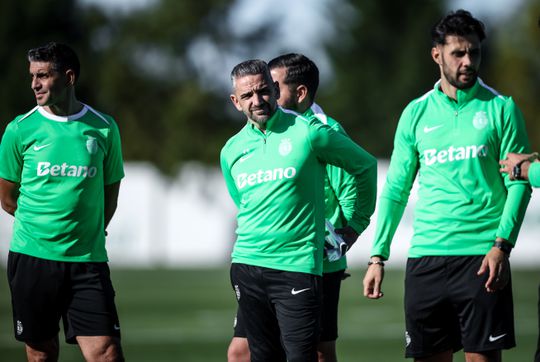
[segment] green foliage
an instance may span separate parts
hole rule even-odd
[[[444,4],[438,1],[401,1],[397,0],[375,1],[350,0],[357,12],[351,27],[343,30],[343,36],[348,42],[335,41],[328,49],[335,68],[335,76],[332,84],[321,89],[320,102],[326,110],[344,125],[349,135],[370,152],[378,156],[389,157],[393,146],[393,136],[401,111],[408,102],[428,91],[438,78],[438,70],[431,59],[430,28],[442,16]]]
[[[508,19],[506,23],[499,25],[494,31],[496,42],[492,66],[489,70],[493,80],[502,93],[512,95],[524,114],[530,141],[533,150],[540,149],[540,45],[540,3],[533,0],[524,1],[521,11],[517,12],[517,16]]]
[[[217,70],[223,80],[213,80],[200,74],[200,63],[208,61],[189,53],[195,39],[204,40],[221,52],[239,57],[264,57],[263,50],[279,52],[273,38],[278,19],[262,18],[259,26],[241,34],[232,33],[226,15],[235,0],[201,0],[194,2],[158,0],[151,7],[129,12],[109,13],[95,6],[82,5],[72,0],[27,1],[5,0],[0,3],[2,18],[0,25],[0,65],[4,71],[0,88],[0,121],[4,127],[15,115],[26,112],[35,104],[27,74],[26,51],[51,40],[69,43],[78,51],[82,62],[82,72],[76,93],[81,100],[115,117],[121,130],[125,160],[150,161],[166,174],[174,175],[182,162],[194,160],[217,165],[221,146],[243,125],[244,117],[233,109],[223,86],[230,69]],[[408,102],[428,91],[439,77],[438,70],[430,56],[430,27],[446,12],[443,2],[434,0],[405,2],[397,0],[372,1],[342,0],[337,7],[329,3],[324,16],[333,20],[339,35],[328,44],[323,44],[331,61],[331,80],[321,85],[317,100],[328,113],[343,123],[351,137],[376,156],[388,157],[392,151],[393,136],[400,113]],[[540,10],[535,0],[526,0],[519,15],[501,26],[488,27],[488,39],[484,46],[482,78],[504,94],[513,95],[525,114],[533,148],[540,147],[540,104],[537,99],[540,93],[539,32],[536,17]],[[298,51],[292,44],[286,51]]]

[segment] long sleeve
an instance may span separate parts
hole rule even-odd
[[[531,190],[529,184],[524,181],[510,181],[508,175],[505,175],[505,185],[508,191],[507,197],[497,232],[497,236],[505,239],[514,244],[516,240],[531,196]],[[505,105],[503,125],[504,124],[500,153],[502,158],[506,157],[506,154],[510,152],[521,153],[529,153],[529,146],[523,117],[519,109],[510,97]]]
[[[321,161],[344,169],[355,179],[356,191],[356,200],[354,205],[354,209],[350,218],[348,225],[355,229],[358,233],[362,233],[369,224],[371,216],[374,210],[376,200],[377,162],[375,158],[361,147],[354,142],[348,137],[335,131],[329,127],[316,122],[310,126],[310,140],[312,147]]]
[[[532,186],[537,188],[540,187],[540,162],[536,162],[532,163],[529,169],[529,173],[528,174],[530,183]]]
[[[382,193],[379,199],[379,206],[376,230],[373,244],[370,255],[377,255],[385,259],[389,258],[392,239],[403,215],[418,168],[418,156],[414,144],[414,138],[411,126],[411,121],[410,108],[406,108],[400,119],[396,133],[394,143],[394,147],[385,185]]]

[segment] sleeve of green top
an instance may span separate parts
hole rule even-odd
[[[2,160],[0,163],[0,177],[6,180],[17,183],[21,183],[21,174],[23,165],[22,150],[17,131],[17,126],[16,122],[12,122],[7,126],[3,135],[1,144],[0,145],[0,159]]]
[[[324,125],[319,122],[310,121],[310,125],[308,129],[311,146],[319,160],[325,163],[331,164],[344,169],[355,178],[356,190],[356,198],[352,215],[348,223],[357,233],[362,233],[369,224],[370,218],[374,211],[376,199],[377,175],[377,162],[374,157],[346,136],[337,132],[328,126]]]
[[[515,244],[525,213],[531,194],[531,189],[529,184],[525,181],[510,181],[509,176],[504,173],[505,182],[508,192],[507,197],[496,235],[507,240],[513,244]],[[503,111],[503,120],[502,139],[500,153],[501,159],[506,158],[506,155],[511,152],[520,153],[530,153],[524,120],[521,112],[512,99],[508,98]]]
[[[528,172],[529,181],[532,186],[537,188],[540,187],[540,162],[535,162],[530,165]]]
[[[220,156],[220,162],[223,176],[229,193],[233,201],[238,208],[240,205],[240,199],[236,185],[234,179],[231,174],[229,165],[224,155],[225,153],[225,149],[223,149]]]
[[[104,184],[109,185],[118,182],[125,176],[124,172],[120,133],[117,125],[114,120],[110,119],[111,128],[108,137],[108,149],[104,163]]]
[[[389,258],[392,239],[403,215],[418,168],[419,161],[417,152],[415,146],[415,140],[413,126],[413,114],[412,107],[408,105],[405,109],[399,121],[394,141],[394,147],[387,175],[386,182],[378,203],[379,207],[378,212],[377,223],[374,240],[370,255],[377,255],[385,259]]]
[[[356,199],[356,189],[355,178],[341,168],[331,165],[327,165],[326,169],[330,186],[334,192],[338,201],[341,210],[345,219],[350,220],[354,212],[354,207]],[[336,122],[332,128],[338,132],[348,137],[343,128]]]
[[[354,211],[354,207],[356,199],[356,185],[355,178],[341,168],[331,165],[327,165],[326,169],[330,185],[337,199],[345,220],[350,220]]]

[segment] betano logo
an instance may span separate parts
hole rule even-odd
[[[52,176],[71,177],[75,177],[92,178],[96,176],[97,172],[97,168],[94,166],[82,166],[70,165],[63,163],[60,165],[53,165],[49,162],[39,162],[37,168],[37,176],[45,176],[49,175]]]
[[[258,172],[249,174],[247,173],[242,173],[237,176],[237,183],[239,190],[247,186],[247,185],[251,186],[268,182],[273,181],[284,179],[292,179],[296,174],[296,169],[293,167],[288,167],[284,169],[282,168],[278,168],[271,170],[259,170]]]
[[[488,146],[481,144],[483,145],[472,145],[461,147],[457,147],[451,146],[445,150],[429,149],[424,151],[425,164],[428,166],[438,163],[442,164],[448,162],[453,162],[462,160],[471,159],[482,157],[486,157],[488,153]]]

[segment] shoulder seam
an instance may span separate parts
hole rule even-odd
[[[91,107],[86,104],[84,104],[89,110],[101,119],[108,125],[110,125],[110,122],[102,115],[96,110],[95,109]]]
[[[423,95],[414,101],[415,105],[417,103],[419,103],[427,99],[434,91],[434,89],[431,89],[431,90],[427,92]]]
[[[498,91],[491,87],[485,84],[482,80],[483,79],[478,78],[478,83],[479,81],[480,86],[492,93],[494,95],[502,99],[505,99],[505,97],[498,92]]]
[[[18,124],[20,122],[29,116],[37,110],[39,106],[35,106],[35,107],[24,115],[18,120],[17,121]]]

